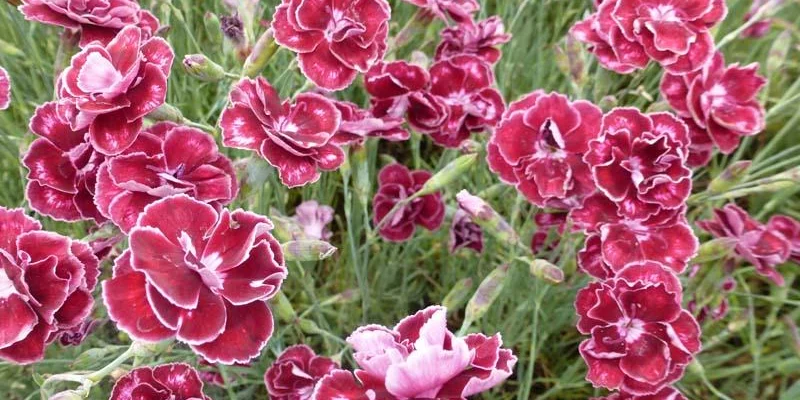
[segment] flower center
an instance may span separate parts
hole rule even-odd
[[[631,343],[637,341],[645,331],[644,330],[644,322],[638,319],[634,318],[626,318],[620,322],[618,327],[620,336],[624,337],[627,343]]]
[[[197,272],[204,284],[210,289],[215,292],[222,287],[222,281],[216,272],[222,260],[217,252],[210,255],[206,256],[201,259],[198,258],[198,253],[189,235],[184,230],[179,237],[179,241],[185,253],[184,259],[187,266],[191,269]]]

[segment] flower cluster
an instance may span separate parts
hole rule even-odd
[[[203,392],[203,383],[197,371],[188,364],[176,363],[172,364],[165,364],[154,367],[139,367],[127,373],[116,381],[109,400],[165,399],[184,400],[210,400]]]
[[[267,370],[264,376],[265,383],[271,399],[278,400],[308,400],[311,396],[314,388],[318,381],[331,372],[339,369],[339,365],[329,358],[316,355],[312,349],[305,345],[295,345],[285,349]]]

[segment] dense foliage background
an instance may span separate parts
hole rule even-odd
[[[231,208],[241,207],[264,215],[290,214],[301,200],[313,199],[336,208],[331,243],[339,249],[333,257],[319,263],[291,263],[283,291],[295,312],[278,316],[276,332],[261,357],[250,367],[218,367],[227,384],[222,387],[209,386],[205,392],[213,398],[267,398],[262,374],[282,349],[297,342],[311,345],[319,354],[340,355],[344,364],[352,364],[342,339],[362,323],[391,324],[427,305],[440,303],[460,280],[471,278],[471,287],[462,289],[465,301],[490,271],[505,263],[509,268],[503,291],[473,328],[489,334],[501,331],[505,343],[519,358],[514,377],[483,397],[497,399],[582,399],[602,393],[584,380],[585,366],[577,351],[581,337],[575,328],[574,296],[589,278],[576,272],[574,257],[582,242],[580,235],[566,235],[557,247],[539,255],[564,269],[567,280],[555,286],[531,276],[521,249],[510,249],[489,239],[483,255],[463,251],[451,256],[447,248],[449,221],[437,233],[418,231],[412,240],[402,244],[385,243],[372,231],[370,201],[386,154],[411,167],[438,170],[458,155],[456,150],[444,150],[419,135],[407,142],[368,141],[365,161],[351,162],[338,172],[324,173],[319,182],[301,189],[287,190],[264,160],[251,160],[248,153],[227,149],[223,150],[238,162],[244,189]],[[734,399],[800,399],[800,339],[795,327],[800,319],[800,291],[796,265],[781,268],[788,284],[780,289],[743,266],[734,272],[739,286],[729,296],[731,311],[722,320],[707,319],[703,325],[704,351],[698,356],[708,382],[693,368],[677,386],[691,399],[714,399],[710,385]],[[559,92],[604,106],[626,105],[649,109],[667,109],[658,97],[659,68],[655,66],[624,77],[599,68],[591,56],[565,43],[567,29],[591,9],[591,0],[483,0],[480,18],[499,14],[513,38],[496,68],[497,82],[507,102],[536,89]],[[708,166],[695,171],[694,193],[704,192],[708,182],[736,160],[753,160],[749,181],[765,177],[800,164],[800,2],[793,0],[775,17],[772,31],[760,39],[732,39],[721,48],[729,62],[761,62],[760,73],[771,81],[761,95],[768,111],[766,132],[746,140],[735,155],[716,157]],[[13,106],[0,114],[0,206],[24,207],[25,170],[19,159],[33,138],[26,126],[37,105],[51,99],[59,35],[58,29],[25,21],[12,5],[0,3],[0,64],[8,70],[13,82]],[[209,14],[226,15],[220,0],[141,0],[169,29],[165,36],[176,52],[176,61],[169,84],[168,101],[193,121],[215,126],[233,80],[204,84],[182,71],[180,61],[185,54],[202,53],[232,71],[238,71],[242,63],[211,22]],[[79,347],[50,346],[46,360],[26,368],[0,363],[0,399],[36,398],[42,375],[59,372],[97,369],[124,351],[129,341],[104,316],[100,300],[95,315],[103,324]],[[453,208],[455,193],[464,188],[474,193],[493,187],[485,197],[527,241],[536,230],[532,216],[538,211],[508,186],[491,187],[498,182],[483,162],[446,190],[444,199]],[[777,211],[800,219],[800,184],[774,192],[756,193],[736,201],[762,221]],[[290,51],[280,50],[262,74],[285,96],[290,96],[306,83]],[[698,303],[715,301],[722,265],[719,261],[702,264],[698,276],[683,282],[687,293],[697,294]],[[432,55],[442,23],[436,22],[393,56],[408,59],[414,49]],[[730,0],[727,20],[714,32],[718,43],[740,26],[751,0]],[[47,228],[79,239],[89,235],[89,224],[65,224],[37,216]],[[144,363],[185,361],[196,364],[198,359],[187,348],[175,347]],[[709,218],[711,209],[726,203],[725,199],[690,202],[689,220]],[[392,33],[398,32],[414,12],[412,5],[393,0]],[[366,98],[360,83],[335,96],[365,105]],[[450,327],[456,331],[463,319],[463,302],[450,310]],[[105,399],[113,382],[107,380],[92,391],[92,398]],[[269,21],[277,0],[262,1],[262,18]],[[697,231],[703,242],[709,237]]]

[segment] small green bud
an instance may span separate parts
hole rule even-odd
[[[460,208],[469,214],[471,220],[482,228],[487,233],[494,237],[498,240],[511,246],[516,245],[520,238],[509,223],[487,203],[482,198],[472,195],[467,190],[461,190],[456,197]]]
[[[465,325],[468,325],[475,321],[479,320],[487,311],[503,290],[508,272],[508,265],[501,265],[487,275],[477,289],[475,293],[466,306],[465,319]]]
[[[472,278],[463,278],[457,282],[443,300],[442,304],[449,312],[453,312],[460,308],[462,304],[466,301],[473,285]]]
[[[699,248],[697,256],[693,259],[692,263],[704,263],[721,259],[731,254],[732,251],[735,246],[735,240],[730,238],[716,238],[701,244]]]
[[[279,291],[277,295],[270,301],[272,305],[272,309],[276,314],[281,321],[285,322],[289,322],[294,321],[297,317],[296,313],[291,304],[289,300],[283,292]]]
[[[297,321],[298,325],[303,332],[307,334],[317,334],[320,332],[320,328],[318,326],[314,321],[302,318]]]
[[[711,181],[708,187],[708,192],[714,194],[718,194],[726,192],[732,187],[738,184],[745,176],[747,171],[751,165],[751,161],[745,161],[736,162],[728,166],[724,171]]]
[[[219,19],[217,15],[211,12],[206,12],[203,22],[205,27],[206,33],[209,38],[211,43],[217,46],[221,45],[223,40],[222,33],[221,24]]]
[[[316,261],[323,260],[329,257],[337,251],[337,248],[327,242],[319,240],[294,240],[282,244],[283,251],[285,256],[288,261]]]
[[[458,179],[464,176],[476,163],[478,159],[478,154],[467,154],[459,157],[452,161],[431,177],[415,195],[417,197],[432,194],[444,188]]]
[[[183,66],[188,74],[202,81],[209,82],[217,82],[225,78],[225,72],[222,66],[212,61],[202,54],[192,54],[184,56]]]
[[[262,34],[256,42],[251,52],[245,61],[243,68],[243,75],[252,78],[258,76],[278,49],[278,45],[274,42],[273,30],[269,29]]]
[[[564,271],[553,264],[543,259],[535,259],[530,265],[530,274],[551,283],[557,284],[563,282],[564,278]]]
[[[154,111],[148,114],[147,117],[148,118],[155,121],[167,121],[171,122],[180,123],[184,121],[184,117],[179,109],[167,103],[164,103],[158,108]]]

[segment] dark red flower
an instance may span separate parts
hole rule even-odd
[[[119,31],[128,26],[138,26],[142,31],[143,39],[148,39],[153,36],[159,27],[159,21],[149,12],[141,9],[139,3],[133,0],[86,0],[82,1],[64,0],[22,0],[22,4],[19,8],[26,19],[69,29],[79,29],[81,34],[80,46],[84,47],[94,41],[99,41],[106,44],[112,40]]]
[[[425,15],[436,17],[446,22],[450,20],[460,24],[472,21],[474,15],[480,8],[480,4],[475,0],[403,0],[406,2],[420,7]]]
[[[636,395],[625,392],[617,392],[601,398],[593,398],[590,400],[687,400],[684,396],[672,386],[668,386],[651,395]]]
[[[4,110],[8,108],[10,103],[11,97],[11,84],[9,76],[7,72],[4,68],[0,67],[0,110]]]
[[[478,253],[482,253],[484,244],[483,232],[480,226],[474,223],[467,212],[459,208],[455,213],[452,220],[449,237],[449,250],[451,254],[462,248],[469,248]]]
[[[98,210],[94,202],[96,181],[98,169],[106,157],[95,150],[88,141],[87,129],[73,130],[70,126],[68,117],[58,112],[58,103],[50,102],[38,107],[30,121],[29,128],[38,137],[30,146],[22,161],[23,165],[28,169],[26,195],[31,208],[42,214],[61,221],[93,220],[99,224],[107,220]]]
[[[378,177],[379,187],[373,199],[373,221],[376,226],[380,226],[379,233],[384,239],[395,242],[407,241],[413,234],[417,224],[431,231],[438,229],[442,223],[445,215],[445,209],[440,193],[429,194],[415,199],[398,210],[385,221],[390,211],[401,201],[409,197],[421,189],[424,184],[431,178],[432,174],[428,171],[420,170],[411,171],[404,166],[396,163],[382,167]]]
[[[58,95],[62,100],[57,103],[59,114],[68,118],[72,129],[77,131],[88,128],[90,142],[97,151],[108,156],[121,153],[135,141],[142,126],[142,118],[159,107],[165,102],[169,74],[174,57],[174,53],[167,42],[157,37],[145,39],[141,29],[134,26],[127,26],[118,33],[116,37],[104,46],[94,41],[72,58],[71,65],[60,75]]]
[[[497,47],[511,40],[511,35],[505,32],[505,28],[501,19],[497,15],[477,22],[471,22],[460,24],[446,28],[441,31],[441,43],[436,47],[435,57],[437,61],[461,54],[469,54],[476,55],[489,64],[494,64],[502,57],[502,51]]]
[[[304,75],[318,86],[328,90],[341,90],[350,85],[358,72],[365,72],[375,63],[382,60],[387,48],[388,26],[390,7],[386,0],[347,0],[332,2],[321,0],[283,0],[281,4],[276,8],[272,23],[276,43],[298,53],[299,66]]]
[[[579,318],[577,327],[580,332],[592,337],[582,342],[579,349],[588,366],[587,378],[594,386],[620,390],[633,395],[653,395],[681,377],[686,366],[700,349],[700,327],[688,311],[682,309],[680,287],[676,279],[671,283],[662,282],[659,277],[644,271],[633,275],[589,284],[578,292],[575,305]]]
[[[430,77],[427,71],[422,67],[400,60],[387,63],[378,63],[369,69],[365,76],[364,82],[366,90],[370,94],[373,107],[373,114],[378,117],[388,116],[398,118],[404,117],[410,105],[411,97],[418,97],[421,92],[429,87]]]
[[[91,312],[94,302],[91,292],[96,285],[99,272],[97,259],[86,244],[55,233],[42,231],[40,223],[25,215],[21,209],[10,210],[0,207],[0,313],[3,317],[0,323],[0,358],[18,364],[32,363],[43,359],[46,345],[62,334],[80,325]]]
[[[255,80],[243,79],[234,87],[230,94],[231,106],[223,111],[220,121],[224,146],[255,151],[277,169],[282,183],[289,187],[303,186],[319,179],[321,170],[329,171],[337,169],[344,161],[344,152],[330,140],[338,130],[341,122],[341,114],[331,100],[313,93],[303,93],[296,96],[293,104],[289,101],[282,101],[273,87],[261,76]]]
[[[446,147],[456,148],[469,137],[471,133],[493,128],[501,118],[505,107],[502,95],[494,86],[494,75],[490,65],[474,55],[458,55],[436,62],[430,69],[431,84],[428,93],[432,96],[415,99],[409,108],[408,122],[418,130],[429,134],[436,143]],[[446,111],[444,119],[441,110],[442,104]]]
[[[264,376],[265,383],[271,399],[276,400],[307,400],[311,397],[315,384],[327,374],[333,370],[338,369],[339,365],[328,357],[317,356],[311,348],[305,345],[296,345],[286,348],[267,370]]]
[[[332,143],[339,145],[362,144],[368,138],[379,138],[391,141],[403,141],[408,139],[410,135],[402,126],[404,119],[401,117],[392,117],[388,115],[380,117],[374,115],[373,111],[359,108],[356,104],[345,101],[334,101],[336,108],[340,111],[342,118],[341,123],[338,130],[331,140]]]
[[[109,400],[137,400],[141,399],[154,400],[212,400],[203,394],[203,383],[196,370],[187,364],[177,363],[160,365],[153,367],[140,367],[133,370],[118,379],[115,384]]]
[[[596,190],[590,170],[581,157],[588,151],[590,141],[598,137],[601,128],[602,110],[586,101],[570,102],[565,96],[556,93],[546,94],[536,91],[511,104],[503,119],[498,125],[489,143],[487,160],[491,169],[505,182],[513,185],[531,202],[541,207],[551,207],[567,209],[580,205],[584,198]]]
[[[644,219],[663,209],[675,209],[683,206],[691,191],[692,185],[692,172],[686,165],[689,140],[688,129],[684,123],[669,113],[643,114],[636,108],[617,108],[604,116],[601,135],[589,143],[589,150],[582,159],[590,166],[596,185],[604,194],[619,205],[620,215],[634,219]]]
[[[315,387],[310,400],[395,400],[396,398],[392,394],[388,393],[382,382],[360,371],[352,372],[338,369],[332,371],[323,377]]]
[[[213,137],[197,129],[164,122],[152,126],[139,134],[136,142],[121,154],[107,159],[98,169],[95,202],[100,212],[127,233],[136,223],[138,217],[147,205],[161,198],[182,193],[218,208],[233,201],[238,192],[238,184],[231,160],[219,153]]]
[[[767,230],[774,232],[776,231],[781,233],[786,238],[790,245],[790,259],[797,264],[800,264],[800,222],[788,216],[782,215],[778,215],[771,217],[767,224]]]
[[[727,204],[723,208],[714,210],[714,217],[710,220],[698,221],[697,225],[704,230],[719,238],[728,238],[734,246],[736,254],[753,265],[758,273],[770,279],[778,285],[784,285],[784,279],[774,267],[787,261],[792,253],[791,244],[780,230],[777,230],[775,222],[771,227],[767,226],[752,218],[745,210],[734,204]]]
[[[678,273],[685,271],[687,262],[696,255],[698,248],[698,240],[689,226],[684,213],[685,207],[672,210],[664,209],[644,220],[633,220],[620,217],[618,206],[600,192],[587,198],[581,207],[572,210],[569,217],[575,228],[582,229],[587,233],[586,246],[579,254],[578,260],[585,271],[602,279],[607,275],[590,272],[606,269],[616,272],[632,262],[653,261],[661,263]]]
[[[620,73],[628,73],[645,67],[651,59],[659,63],[670,73],[681,74],[697,71],[713,56],[714,44],[709,29],[724,19],[727,9],[724,0],[696,0],[676,3],[669,0],[611,0],[601,2],[596,13],[572,27],[572,35],[578,40],[588,44],[603,66]]]
[[[258,355],[273,333],[273,318],[266,301],[276,294],[287,274],[280,245],[269,232],[273,226],[266,217],[241,210],[217,212],[212,206],[181,194],[161,199],[147,206],[129,236],[129,248],[115,261],[113,277],[103,282],[103,296],[109,316],[119,328],[137,340],[158,341],[173,337],[187,344],[207,361],[228,364],[246,362]]]
[[[662,95],[682,118],[692,120],[699,129],[705,131],[708,138],[701,142],[712,142],[725,154],[730,154],[737,148],[741,137],[756,135],[765,128],[765,110],[757,98],[758,93],[766,83],[766,79],[757,74],[759,63],[753,63],[743,67],[736,63],[726,66],[723,55],[717,52],[711,61],[699,72],[681,76],[665,73],[660,86]]]

